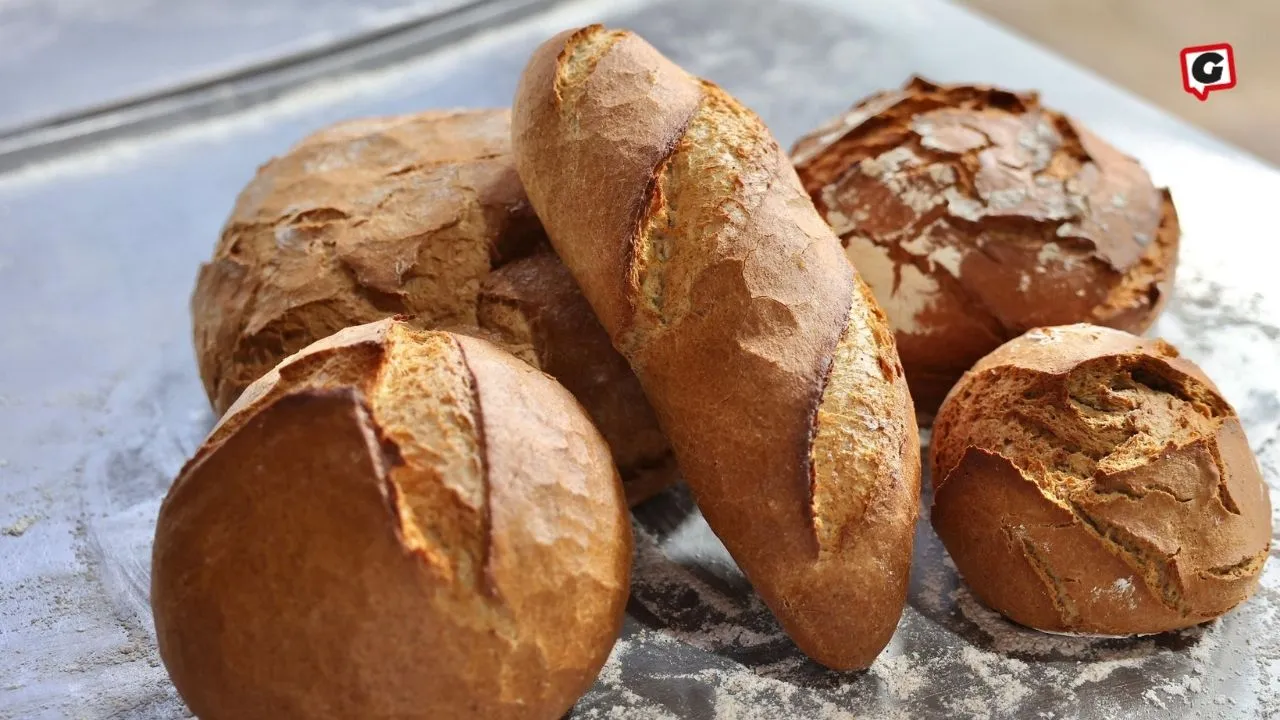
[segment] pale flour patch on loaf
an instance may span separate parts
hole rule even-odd
[[[948,211],[952,216],[972,222],[979,222],[986,214],[986,206],[981,202],[965,194],[954,187],[948,187],[944,192],[944,197],[947,201]]]
[[[1133,577],[1131,577],[1117,579],[1109,585],[1094,588],[1091,593],[1095,599],[1105,595],[1103,594],[1114,596],[1122,600],[1131,608],[1137,608],[1137,600],[1135,596],[1135,587]]]
[[[1052,242],[1047,242],[1042,245],[1037,254],[1036,261],[1037,272],[1042,268],[1046,271],[1056,265],[1067,271],[1074,269],[1079,263],[1078,258],[1064,252],[1059,244]],[[1063,234],[1059,232],[1059,237]]]
[[[961,272],[960,267],[964,257],[960,250],[953,246],[943,246],[935,249],[928,255],[928,259],[932,265],[940,266],[947,270],[951,275],[957,279],[961,277]]]
[[[859,164],[859,169],[862,174],[874,178],[901,182],[899,175],[904,168],[920,165],[920,160],[909,147],[896,147],[874,158],[868,159]]]
[[[850,260],[871,287],[879,289],[878,301],[896,331],[908,334],[913,334],[924,329],[918,318],[938,300],[940,289],[937,280],[923,273],[913,265],[897,266],[890,257],[888,250],[867,239],[855,235],[848,238],[846,253]],[[884,292],[885,287],[892,289],[888,294]]]

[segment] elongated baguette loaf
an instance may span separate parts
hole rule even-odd
[[[513,143],[519,175],[549,236],[617,347],[636,372],[707,520],[798,646],[816,661],[841,670],[868,666],[894,633],[906,595],[919,488],[919,443],[911,403],[888,323],[842,253],[839,242],[812,206],[786,156],[758,118],[717,86],[690,76],[634,34],[594,26],[557,35],[536,50],[520,82],[513,110]]]

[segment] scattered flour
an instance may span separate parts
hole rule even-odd
[[[918,691],[926,685],[929,675],[927,668],[912,658],[905,655],[878,658],[871,670],[871,674],[884,683],[889,693],[897,700],[908,700]]]
[[[994,701],[996,709],[1002,716],[1009,715],[1021,701],[1031,695],[1032,689],[1018,678],[1028,670],[1026,662],[995,653],[984,651],[972,646],[965,646],[962,651],[962,660],[987,686],[995,695]]]
[[[1163,700],[1153,687],[1147,690],[1143,693],[1143,697],[1151,704],[1163,709],[1168,709],[1167,705],[1165,704]]]
[[[1134,657],[1109,660],[1099,660],[1084,664],[1083,668],[1071,682],[1070,686],[1075,689],[1087,684],[1102,682],[1108,679],[1116,670],[1125,669],[1139,669],[1146,663],[1146,659],[1142,657]]]
[[[0,533],[13,537],[19,537],[26,533],[40,518],[34,515],[25,515],[20,517],[12,523],[4,528],[0,529]]]

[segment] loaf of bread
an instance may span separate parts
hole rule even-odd
[[[312,134],[282,156],[266,163],[239,196],[211,261],[201,268],[191,303],[197,361],[211,402],[220,414],[250,384],[290,354],[342,328],[404,313],[421,326],[475,325],[476,297],[481,280],[491,269],[545,244],[545,238],[523,191],[510,156],[509,111],[505,110],[441,111],[341,123]]]
[[[162,505],[156,529],[151,596],[161,656],[181,696],[201,720],[532,718],[559,719],[592,683],[617,637],[628,592],[632,541],[628,514],[606,444],[571,395],[551,379],[484,341],[385,320],[344,330],[293,355],[245,392],[182,471]]]
[[[197,357],[210,399],[221,414],[245,387],[291,353],[338,330],[400,314],[420,328],[450,330],[491,340],[560,380],[584,404],[613,449],[631,502],[640,502],[673,483],[679,477],[670,450],[631,371],[615,351],[569,275],[550,250],[518,178],[510,152],[509,110],[448,111],[346,122],[318,132],[264,166],[239,199],[212,260],[202,268],[192,301]],[[482,294],[481,287],[491,272],[532,253],[541,257],[495,279]]]
[[[967,584],[983,602],[1021,624],[1048,631],[1118,635],[1159,632],[1200,624],[1229,610],[1253,594],[1269,551],[1271,519],[1268,491],[1236,414],[1201,370],[1163,341],[1142,339],[1120,331],[1082,324],[1033,330],[995,350],[962,378],[941,407],[932,435],[933,524]]]
[[[844,243],[847,256],[862,273],[890,320],[920,419],[928,422],[951,386],[981,357],[1032,327],[1088,322],[1140,333],[1152,324],[1171,289],[1179,239],[1178,220],[1168,191],[1157,189],[1138,162],[1121,154],[1071,118],[1042,107],[1034,93],[1015,93],[984,86],[940,86],[916,77],[902,89],[874,95],[799,141],[791,152],[810,197]]]
[[[521,79],[512,113],[513,147],[519,174],[547,233],[618,349],[636,372],[706,519],[797,645],[819,663],[840,669],[867,667],[890,640],[906,597],[919,486],[919,439],[891,333],[876,304],[846,261],[836,238],[813,208],[785,154],[758,118],[714,84],[690,76],[633,33],[594,26],[559,34],[536,50]]]
[[[582,404],[611,448],[630,504],[640,503],[674,483],[678,477],[675,459],[639,383],[625,359],[617,353],[568,270],[554,253],[545,251],[511,263],[491,273],[481,285],[477,315],[481,327],[492,332],[520,354],[535,357],[540,368],[560,381]]]

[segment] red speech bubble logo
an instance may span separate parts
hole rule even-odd
[[[1237,75],[1232,46],[1228,42],[1183,48],[1180,52],[1181,70],[1184,90],[1202,101],[1206,101],[1211,92],[1230,89],[1236,86]]]

